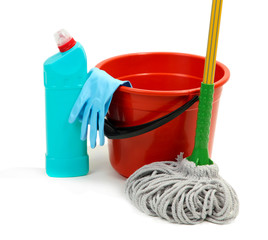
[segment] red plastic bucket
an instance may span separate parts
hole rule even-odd
[[[200,94],[200,88],[203,76],[205,58],[200,56],[178,53],[137,53],[118,56],[104,60],[96,66],[105,71],[115,78],[122,80],[129,80],[132,84],[133,88],[121,87],[116,91],[112,100],[107,117],[117,127],[124,127],[135,126],[155,120],[173,111],[187,102],[195,95]],[[184,152],[184,157],[189,156],[192,152],[194,145],[196,123],[198,107],[198,103],[196,103],[182,114],[168,123],[150,132],[138,136],[125,139],[116,139],[108,140],[110,162],[115,170],[123,176],[128,177],[139,168],[147,164],[158,161],[173,161],[180,152]],[[211,155],[218,108],[223,85],[229,80],[230,73],[227,67],[217,61],[215,76],[215,89],[212,114],[210,134],[209,149]]]

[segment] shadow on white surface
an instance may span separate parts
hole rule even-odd
[[[107,145],[103,147],[96,147],[94,150],[90,149],[89,152],[89,159],[90,169],[88,175],[80,177],[68,178],[52,178],[47,176],[44,168],[21,168],[17,167],[4,170],[0,171],[0,179],[5,179],[15,183],[17,187],[24,188],[26,182],[28,186],[34,186],[38,184],[50,185],[48,186],[54,188],[56,187],[64,189],[68,189],[69,191],[82,193],[83,192],[97,191],[101,194],[107,194],[112,195],[118,193],[124,195],[124,186],[126,179],[117,173],[112,167],[109,162],[108,152]]]
[[[229,234],[235,232],[236,236],[240,236],[242,226],[248,225],[247,216],[251,211],[242,211],[241,216],[231,224],[222,226],[206,223],[196,226],[190,226],[171,224],[161,219],[148,216],[136,209],[127,199],[124,193],[125,183],[126,179],[118,174],[111,166],[109,162],[107,146],[89,150],[90,164],[90,171],[87,176],[72,178],[52,178],[47,176],[44,168],[12,168],[0,171],[0,190],[1,188],[0,208],[1,216],[4,232],[0,231],[0,239],[8,239],[2,236],[9,234],[10,239],[18,239],[18,235],[28,236],[28,239],[36,239],[36,236],[42,232],[44,239],[51,239],[51,233],[53,233],[54,239],[77,239],[78,232],[81,240],[90,233],[95,235],[106,234],[109,238],[111,233],[118,234],[115,230],[119,226],[127,232],[132,234],[134,239],[142,239],[141,231],[148,235],[146,238],[162,239],[176,236],[179,230],[181,236],[188,239],[207,239],[207,231],[215,233],[210,235],[215,238],[215,234],[221,234],[223,239],[228,238]],[[13,231],[14,225],[19,231]],[[133,231],[134,226],[140,231]],[[50,231],[44,231],[44,226]],[[194,227],[196,231],[191,231]],[[107,228],[107,232],[102,230]],[[244,222],[240,220],[244,218]]]
[[[12,178],[16,179],[17,178],[21,179],[26,178],[42,178],[46,177],[45,169],[41,168],[22,168],[16,167],[18,168],[11,168],[4,170],[0,171],[0,179],[3,178]]]

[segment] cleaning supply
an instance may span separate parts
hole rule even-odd
[[[126,87],[122,86],[115,92],[107,114],[105,128],[105,135],[108,139],[109,157],[111,164],[116,171],[123,176],[128,177],[141,167],[147,164],[158,161],[171,161],[175,159],[179,152],[184,152],[185,156],[189,156],[194,148],[195,132],[198,108],[198,98],[195,96],[200,94],[200,87],[203,77],[205,61],[205,57],[189,54],[173,52],[147,52],[145,53],[133,53],[116,56],[105,60],[96,65],[100,69],[104,70],[114,77],[122,81],[127,80],[131,81],[133,88]],[[210,131],[209,150],[209,154],[213,151],[214,134],[217,124],[217,119],[218,109],[220,104],[222,91],[230,76],[230,70],[223,64],[217,61],[215,76],[215,87]]]
[[[90,124],[90,142],[91,148],[95,148],[97,135],[97,130],[99,130],[100,144],[102,147],[104,144],[104,120],[107,113],[114,93],[119,86],[132,87],[130,81],[121,81],[114,78],[108,74],[104,71],[97,68],[92,68],[87,76],[87,80],[83,87],[81,92],[74,105],[70,114],[69,121],[70,123],[74,123],[77,118],[82,122],[81,131],[81,140],[86,140],[87,136],[88,124]]]
[[[86,80],[87,72],[87,60],[85,52],[81,44],[77,42],[64,30],[60,30],[54,35],[60,52],[46,60],[44,64],[44,78],[46,105],[46,131],[47,141],[46,164],[46,171],[49,176],[54,177],[74,177],[88,174],[89,166],[87,151],[87,142],[80,140],[80,133],[81,123],[77,122],[71,125],[68,121],[69,115],[73,105],[81,90]]]
[[[177,157],[177,162],[160,162],[147,165],[138,170],[127,180],[126,189],[127,196],[139,209],[148,214],[154,216],[158,216],[171,222],[187,224],[195,224],[207,221],[219,224],[223,224],[228,222],[236,217],[238,213],[239,205],[237,196],[232,187],[219,176],[219,171],[217,165],[209,158],[208,149],[208,145],[214,86],[214,79],[218,39],[222,4],[223,0],[213,0],[208,44],[203,81],[201,88],[196,130],[195,145],[191,156],[183,159],[183,154]]]
[[[186,224],[196,224],[204,221],[208,221],[213,223],[222,224],[228,223],[236,217],[238,213],[238,201],[236,193],[231,186],[220,177],[217,164],[196,166],[194,162],[192,162],[185,158],[183,160],[183,153],[177,157],[177,162],[171,161],[161,162],[157,162],[150,164],[144,166],[138,170],[127,179],[126,188],[126,193],[133,205],[148,215],[156,217],[157,216],[173,223]]]

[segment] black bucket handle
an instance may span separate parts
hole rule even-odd
[[[174,111],[160,118],[150,122],[141,125],[129,127],[116,127],[107,119],[105,119],[104,130],[105,136],[110,139],[123,139],[138,136],[151,131],[162,126],[163,125],[169,122],[175,118],[180,115],[188,109],[196,102],[199,100],[199,97],[196,95],[189,101]]]

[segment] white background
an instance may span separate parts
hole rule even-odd
[[[127,0],[47,1],[0,1],[0,108],[1,112],[0,137],[1,142],[0,161],[0,239],[108,239],[216,239],[267,239],[267,180],[268,166],[267,147],[268,121],[267,106],[268,70],[267,0],[225,0],[223,4],[222,21],[217,59],[227,65],[231,72],[231,78],[224,88],[219,111],[212,159],[219,165],[221,175],[236,189],[240,200],[240,213],[237,219],[229,225],[222,226],[206,223],[195,226],[186,226],[167,223],[163,220],[146,216],[134,208],[127,200],[124,194],[125,179],[117,174],[110,166],[106,146],[93,150],[89,149],[91,173],[87,176],[79,178],[59,179],[49,178],[45,173],[45,106],[42,63],[50,56],[58,51],[54,42],[53,33],[64,27],[84,46],[88,57],[88,68],[92,67],[102,60],[118,54],[147,51],[174,51],[205,55],[211,7],[211,0],[139,0],[131,1]]]

